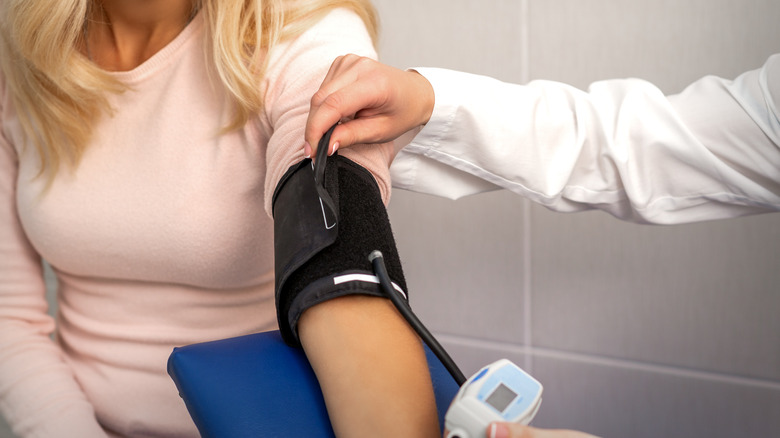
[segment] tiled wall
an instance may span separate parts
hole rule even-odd
[[[444,342],[468,374],[498,357],[509,357],[532,372],[545,386],[544,402],[535,422],[539,427],[576,428],[607,437],[780,437],[780,214],[679,226],[645,226],[621,222],[599,211],[568,215],[551,212],[504,191],[452,201],[396,190],[389,209],[404,263],[414,308]],[[678,92],[695,79],[710,73],[729,78],[762,65],[769,55],[780,50],[780,3],[776,0],[376,0],[382,21],[381,57],[395,67],[436,66],[468,71],[520,83],[537,78],[564,81],[581,88],[596,80],[630,76],[651,80],[668,93]]]

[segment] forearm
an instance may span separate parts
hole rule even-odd
[[[439,435],[436,407],[429,371],[421,341],[387,299],[367,296],[353,295],[331,300],[313,307],[304,312],[299,322],[300,340],[320,383],[334,430],[338,437],[376,436],[381,437],[433,437]]]
[[[21,436],[37,437],[56,436],[65,434],[87,438],[98,438],[106,436],[96,418],[93,408],[73,377],[71,370],[58,353],[57,348],[49,338],[39,333],[31,325],[0,318],[0,396],[0,410],[15,432]]]

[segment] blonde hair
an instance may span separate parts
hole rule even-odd
[[[82,55],[79,50],[91,0],[0,0],[0,64],[27,141],[35,146],[40,158],[41,174],[46,174],[50,182],[63,162],[72,167],[77,165],[90,139],[93,123],[102,115],[111,113],[107,95],[125,91],[125,87]],[[301,34],[333,8],[344,7],[354,10],[364,21],[375,42],[378,28],[376,14],[369,0],[250,0],[236,1],[214,0],[194,0],[194,7],[200,8],[206,22],[211,58],[219,79],[235,103],[235,118],[227,130],[239,127],[262,108],[261,78],[267,67],[267,52],[278,43]]]

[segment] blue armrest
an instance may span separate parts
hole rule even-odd
[[[202,437],[228,438],[305,436],[310,437],[334,437],[319,384],[302,350],[288,347],[283,341],[278,330],[175,348],[168,361],[168,372],[173,379]],[[457,384],[433,353],[426,346],[426,353],[434,386],[440,425],[444,425],[444,415],[458,389]]]

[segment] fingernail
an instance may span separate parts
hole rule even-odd
[[[312,149],[309,143],[307,142],[305,142],[304,147],[304,154],[305,158],[311,158],[312,150]]]
[[[333,144],[332,148],[332,152],[329,154],[331,155],[335,154],[338,149],[340,145],[338,141],[337,141]]]
[[[509,438],[509,431],[508,427],[504,424],[500,423],[493,423],[490,425],[489,438]]]

